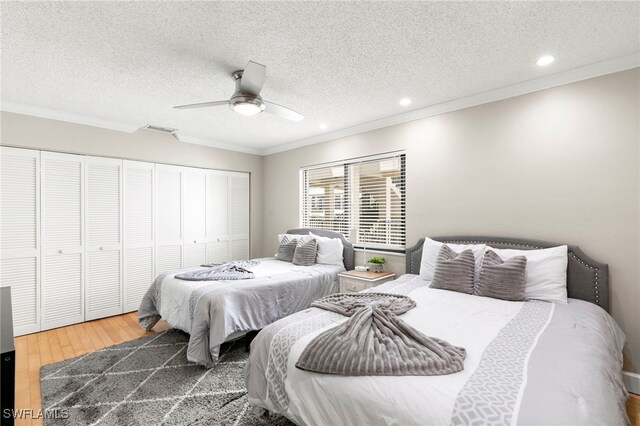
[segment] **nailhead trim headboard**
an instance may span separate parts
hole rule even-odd
[[[594,260],[584,253],[578,246],[568,244],[568,264],[567,277],[568,297],[584,300],[598,305],[608,311],[609,307],[608,265]],[[432,237],[435,241],[457,244],[486,244],[497,248],[530,250],[554,247],[562,244],[544,241],[498,237],[456,236]],[[413,247],[406,249],[406,272],[419,275],[424,237]]]

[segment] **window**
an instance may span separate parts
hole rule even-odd
[[[303,168],[300,173],[301,185],[301,223],[302,227],[319,228],[340,232],[359,246],[391,250],[405,249],[405,154],[397,153],[346,161],[341,163]]]

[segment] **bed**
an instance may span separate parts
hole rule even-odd
[[[310,231],[321,237],[339,238],[343,245],[343,265],[328,265],[298,266],[272,258],[253,259],[258,264],[250,267],[256,278],[242,280],[188,281],[178,279],[174,276],[182,271],[161,274],[148,289],[141,303],[138,313],[138,323],[149,331],[161,317],[171,326],[190,334],[187,352],[188,360],[211,368],[217,361],[221,343],[240,337],[250,331],[259,330],[277,320],[309,307],[314,300],[338,291],[338,273],[354,267],[354,247],[341,234],[319,229],[303,228],[288,230],[287,234],[308,235]]]
[[[322,332],[346,321],[346,317],[316,308],[310,308],[276,322],[262,330],[253,341],[246,378],[249,399],[256,409],[281,414],[298,424],[402,424],[628,424],[625,409],[626,392],[622,380],[622,349],[625,337],[608,312],[608,266],[590,258],[577,246],[568,246],[567,279],[568,304],[537,301],[514,302],[430,288],[419,276],[424,239],[406,251],[406,275],[368,291],[407,295],[418,303],[416,307],[401,316],[404,321],[428,336],[436,336],[467,350],[463,372],[438,376],[344,376],[311,372],[296,368],[295,364],[310,341]],[[495,248],[528,250],[558,246],[554,243],[519,239],[457,236],[433,238],[444,243],[467,244],[485,243]]]

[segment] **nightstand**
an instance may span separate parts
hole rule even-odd
[[[339,274],[340,280],[340,293],[358,292],[381,284],[392,280],[395,278],[395,274],[390,272],[370,272],[348,271]]]

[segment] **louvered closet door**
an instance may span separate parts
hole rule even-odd
[[[123,313],[122,290],[122,257],[121,226],[122,160],[92,157],[85,157],[85,213],[86,239],[85,252],[86,256],[85,281],[85,321]]]
[[[0,286],[11,286],[13,313],[14,335],[20,335],[34,332],[40,329],[39,305],[40,301],[40,284],[39,277],[40,255],[39,232],[40,214],[39,151],[0,147],[0,206],[1,210],[0,229]]]
[[[206,211],[207,177],[206,170],[191,168],[183,168],[184,194],[184,262],[183,267],[199,266],[207,262],[206,250],[207,248],[206,233]]]
[[[84,321],[83,256],[84,248],[83,231],[83,156],[54,153],[42,151],[41,156],[41,194],[42,240],[41,329],[47,329]]]
[[[249,175],[245,173],[234,173],[229,175],[229,200],[230,206],[229,210],[230,220],[230,256],[232,260],[249,259]]]
[[[155,173],[156,221],[155,225],[156,231],[156,275],[166,272],[179,270],[182,266],[182,248],[183,244],[182,233],[182,168],[180,167],[156,164]]]
[[[150,163],[136,162],[124,160],[123,164],[124,172],[123,190],[124,196],[124,260],[124,312],[137,310],[144,294],[154,280],[154,203],[153,197],[154,183],[154,164]]]
[[[230,260],[229,239],[229,218],[228,213],[229,199],[229,193],[228,172],[207,171],[207,259],[208,263],[222,263]]]

